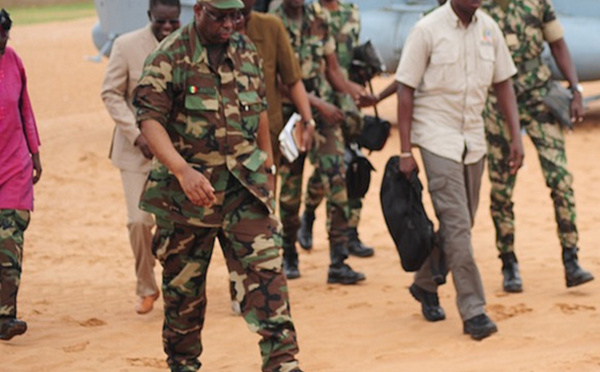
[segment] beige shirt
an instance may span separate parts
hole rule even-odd
[[[101,96],[110,115],[114,121],[115,127],[109,155],[114,165],[123,170],[145,173],[151,170],[152,161],[144,157],[140,149],[134,143],[140,133],[135,120],[135,109],[132,104],[133,92],[141,75],[145,59],[159,44],[148,23],[146,27],[124,34],[116,39],[112,48],[102,88]]]
[[[508,79],[517,72],[501,31],[491,17],[478,10],[469,26],[465,28],[452,9],[449,1],[420,20],[407,38],[396,74],[396,80],[415,89],[411,139],[412,144],[422,147],[439,156],[469,165],[480,160],[486,152],[482,112],[490,86]]]

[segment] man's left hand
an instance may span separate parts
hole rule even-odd
[[[573,98],[571,101],[571,122],[574,123],[583,121],[584,109],[582,97],[582,93],[578,91],[573,91]]]

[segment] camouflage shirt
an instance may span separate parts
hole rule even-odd
[[[319,3],[313,3],[305,5],[301,24],[295,22],[289,18],[285,13],[282,6],[279,7],[273,12],[281,18],[289,35],[291,43],[301,68],[302,78],[308,92],[315,92],[321,97],[327,99],[333,92],[324,75],[326,63],[324,56],[335,53],[335,41],[332,35],[330,27],[330,21],[327,13],[323,9]]]
[[[274,207],[273,190],[268,186],[267,175],[264,165],[267,155],[258,148],[256,140],[260,113],[266,109],[264,80],[262,70],[262,62],[254,46],[247,37],[237,33],[232,36],[226,49],[221,63],[215,67],[210,66],[207,49],[201,44],[193,22],[175,32],[162,42],[146,61],[140,81],[134,95],[138,123],[148,119],[156,120],[164,126],[176,150],[192,167],[200,172],[208,179],[215,190],[218,205],[225,192],[229,173],[233,176],[272,211]],[[193,205],[186,197],[174,175],[162,164],[155,160],[140,205],[145,210],[174,220],[202,226],[214,226],[220,223],[211,219],[212,209]]]
[[[540,59],[545,42],[554,42],[562,37],[562,29],[557,19],[551,0],[510,0],[505,12],[496,0],[484,0],[480,8],[491,16],[499,25],[504,34],[505,39],[511,53],[513,60],[519,71],[514,80],[514,86],[517,94],[545,86],[551,75],[549,67],[545,64],[527,62]]]
[[[336,52],[339,63],[346,77],[352,61],[352,53],[354,48],[359,45],[360,23],[359,9],[357,5],[351,3],[339,2],[339,10],[331,11],[323,7],[324,11],[329,14],[331,31],[336,43]]]

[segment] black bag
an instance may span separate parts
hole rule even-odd
[[[356,47],[352,50],[353,57],[349,71],[349,76],[350,80],[364,86],[369,81],[374,77],[382,72],[386,71],[386,67],[380,54],[370,41],[370,40]]]
[[[434,237],[433,224],[426,214],[421,200],[423,188],[415,171],[409,180],[399,171],[399,156],[393,156],[387,162],[380,193],[381,206],[388,229],[393,239],[400,257],[402,268],[408,272],[419,270],[432,251],[434,243]]]
[[[365,115],[363,119],[363,126],[361,136],[356,140],[360,147],[365,148],[371,151],[378,151],[383,148],[389,136],[391,125],[389,121],[380,118],[376,116]]]
[[[364,197],[369,189],[371,178],[371,171],[375,170],[371,163],[364,155],[355,143],[345,147],[344,161],[346,166],[346,182],[348,198],[356,199]]]

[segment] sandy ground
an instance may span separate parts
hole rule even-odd
[[[106,63],[97,64],[86,61],[84,57],[95,53],[90,34],[94,18],[76,21],[14,28],[10,43],[24,59],[42,141],[43,178],[36,188],[36,210],[26,237],[24,271],[19,299],[19,314],[31,327],[25,335],[0,344],[0,370],[4,372],[29,371],[152,371],[167,370],[161,345],[162,305],[146,316],[137,316],[133,310],[135,300],[133,262],[125,226],[125,208],[118,171],[106,159],[113,125],[98,95]],[[600,279],[577,289],[566,290],[551,205],[530,140],[525,140],[526,166],[521,170],[515,198],[518,230],[517,245],[525,286],[523,294],[507,295],[501,291],[500,263],[493,244],[494,234],[488,211],[488,183],[484,181],[481,204],[473,234],[475,253],[486,289],[489,315],[498,323],[499,333],[479,343],[462,334],[462,325],[454,303],[454,289],[451,284],[440,288],[441,301],[447,312],[447,320],[432,325],[422,318],[419,305],[407,294],[412,275],[401,271],[397,254],[383,222],[379,199],[379,187],[385,161],[399,150],[397,134],[394,130],[385,150],[370,156],[378,171],[367,196],[360,231],[362,240],[377,247],[375,257],[367,259],[350,258],[351,266],[366,273],[368,281],[353,287],[326,285],[328,253],[322,208],[315,228],[316,244],[313,253],[300,252],[302,278],[289,283],[294,317],[301,348],[300,359],[305,371],[600,371]],[[227,275],[221,254],[216,253],[209,277],[209,308],[203,338],[205,348],[202,359],[206,371],[260,371],[257,337],[230,311]],[[568,139],[568,156],[575,179],[582,252],[583,265],[600,277],[598,190],[596,182],[600,182],[600,105],[594,105],[585,120]],[[379,108],[382,115],[394,121],[395,99],[391,99]],[[587,84],[588,92],[599,93],[600,84]],[[390,80],[380,79],[375,86],[381,87]],[[424,200],[431,213],[428,196]]]

